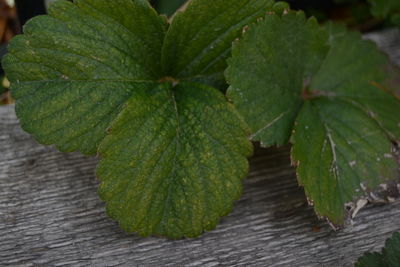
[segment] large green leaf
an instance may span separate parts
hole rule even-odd
[[[357,267],[396,267],[400,266],[400,232],[395,232],[391,238],[386,241],[385,247],[382,251],[382,253],[367,253],[362,257],[358,261],[355,265]]]
[[[105,130],[121,109],[122,105],[134,91],[161,77],[160,62],[161,50],[166,24],[151,8],[146,0],[131,1],[127,0],[83,0],[73,3],[66,1],[58,1],[51,5],[49,15],[33,18],[24,28],[24,34],[14,38],[9,46],[9,53],[5,57],[3,65],[12,84],[11,89],[16,100],[16,110],[22,126],[28,132],[33,134],[41,144],[56,144],[61,151],[68,151],[80,150],[84,153],[94,154],[105,135]]]
[[[299,183],[304,186],[307,195],[319,216],[328,218],[333,225],[341,225],[349,215],[354,215],[368,200],[377,201],[387,201],[399,195],[397,184],[400,182],[400,177],[396,142],[400,142],[400,102],[384,88],[387,76],[384,71],[389,60],[371,43],[362,40],[360,34],[347,32],[341,27],[330,26],[326,29],[320,27],[314,19],[306,20],[302,12],[289,12],[283,15],[270,14],[249,29],[240,41],[236,42],[226,75],[231,85],[228,91],[228,95],[251,127],[253,140],[259,141],[265,146],[286,144],[290,139],[293,144],[292,159],[297,168]]]
[[[118,220],[127,232],[136,231],[145,236],[151,234],[168,236],[172,238],[178,238],[183,236],[192,237],[199,235],[203,230],[213,229],[221,216],[225,215],[232,209],[232,201],[241,196],[241,180],[247,173],[248,165],[246,157],[250,155],[252,148],[246,137],[248,133],[247,127],[221,93],[215,89],[194,83],[181,83],[172,89],[170,85],[163,85],[136,95],[129,100],[123,111],[112,125],[109,133],[100,148],[101,161],[97,172],[101,180],[100,195],[106,201],[109,215]]]
[[[164,235],[175,238],[196,235],[215,226],[220,217],[228,213],[241,192],[241,180],[247,172],[247,157],[251,152],[250,131],[219,90],[224,81],[221,75],[229,55],[232,41],[241,35],[242,26],[263,15],[272,4],[272,0],[193,0],[186,10],[175,17],[171,26],[150,7],[147,0],[77,0],[72,3],[68,1],[58,1],[50,7],[49,15],[34,18],[24,28],[24,34],[15,38],[9,46],[9,52],[3,63],[12,84],[12,91],[17,101],[16,110],[24,129],[34,135],[40,143],[54,144],[62,151],[79,150],[88,154],[99,152],[102,158],[97,172],[101,180],[100,194],[107,203],[108,213],[120,222],[124,229],[144,235]]]
[[[222,89],[226,87],[223,73],[226,68],[226,60],[230,55],[232,41],[241,35],[243,27],[253,22],[258,18],[263,16],[267,10],[271,9],[274,3],[272,0],[221,0],[215,1],[191,0],[184,12],[179,12],[175,15],[167,34],[163,49],[163,65],[168,75],[179,79],[197,81],[220,87]]]

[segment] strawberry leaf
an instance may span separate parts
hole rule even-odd
[[[396,232],[398,233],[394,233],[392,237],[386,241],[385,246],[381,253],[367,253],[362,257],[358,261],[355,265],[357,267],[395,267],[400,266],[400,232]]]
[[[241,181],[248,169],[246,157],[253,151],[248,138],[250,131],[220,91],[225,85],[222,73],[229,55],[232,41],[240,36],[243,25],[255,21],[272,6],[272,0],[222,0],[217,3],[213,0],[192,0],[186,10],[176,15],[170,26],[164,17],[158,16],[146,0],[77,0],[72,3],[68,1],[59,1],[52,5],[48,15],[35,18],[24,27],[24,33],[12,41],[3,65],[12,83],[12,91],[17,101],[16,109],[23,128],[34,135],[40,143],[54,144],[62,151],[80,151],[87,154],[99,153],[101,159],[97,173],[101,181],[100,195],[107,203],[107,211],[125,230],[143,235],[163,235],[171,238],[192,237],[215,227],[220,217],[228,213],[241,191]]]
[[[399,195],[398,185],[400,181],[397,147],[400,140],[400,102],[385,87],[387,76],[384,70],[388,63],[387,59],[372,43],[362,40],[360,35],[332,25],[326,29],[319,26],[314,19],[307,20],[302,12],[287,12],[282,16],[270,14],[249,29],[240,41],[236,42],[226,75],[231,86],[228,91],[229,96],[252,129],[252,138],[265,146],[286,144],[290,139],[293,145],[292,158],[297,168],[298,179],[319,216],[328,218],[332,225],[342,225],[349,215],[354,216],[367,201],[389,201]]]
[[[282,17],[275,15],[268,15],[255,26],[251,26],[241,41],[234,44],[233,56],[226,74],[231,86],[228,92],[228,97],[232,98],[236,106],[246,119],[253,131],[252,140],[261,142],[263,146],[269,146],[274,144],[281,145],[288,142],[294,121],[302,103],[299,92],[306,78],[310,76],[320,65],[328,49],[326,42],[328,34],[320,28],[315,20],[305,21],[303,13],[291,13]],[[273,41],[276,37],[279,41]]]
[[[195,81],[216,86],[222,89],[227,88],[223,73],[227,66],[226,60],[230,55],[231,48],[233,40],[241,35],[243,27],[250,23],[254,22],[258,18],[263,16],[265,12],[273,7],[274,1],[268,0],[243,0],[239,1],[223,0],[215,1],[193,0],[189,2],[184,12],[178,12],[174,17],[167,34],[163,49],[163,67],[170,76],[180,79]]]
[[[160,63],[161,49],[167,24],[151,8],[146,0],[133,1],[119,0],[114,1],[96,0],[81,0],[74,3],[67,1],[58,1],[50,6],[49,15],[35,17],[24,28],[24,34],[14,38],[8,48],[10,53],[5,56],[3,66],[12,84],[11,89],[16,102],[16,111],[22,126],[26,131],[34,135],[38,142],[45,144],[56,144],[59,150],[66,152],[78,150],[86,154],[95,154],[98,146],[106,134],[105,130],[121,110],[123,104],[136,89],[147,87],[147,83],[161,77]]]
[[[109,135],[105,139],[100,148],[101,161],[97,172],[101,180],[100,195],[106,201],[109,215],[120,222],[123,229],[129,232],[135,231],[144,236],[151,234],[167,236],[173,238],[198,236],[204,230],[209,230],[215,227],[220,217],[225,215],[232,209],[232,200],[238,199],[241,194],[241,180],[247,174],[248,166],[246,156],[251,155],[252,147],[245,136],[249,133],[247,127],[221,93],[215,89],[194,83],[182,83],[173,88],[168,83],[135,95],[128,101],[124,109],[111,126]]]

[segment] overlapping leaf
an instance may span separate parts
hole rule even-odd
[[[54,144],[62,151],[80,151],[93,155],[98,149],[102,158],[97,172],[101,180],[100,195],[107,203],[108,213],[120,222],[124,229],[144,235],[157,234],[174,238],[197,235],[215,226],[220,217],[228,213],[241,192],[241,180],[247,172],[247,157],[251,152],[251,145],[247,137],[250,131],[219,90],[224,89],[224,79],[221,74],[226,66],[225,59],[230,56],[231,42],[240,35],[243,26],[254,21],[272,7],[273,2],[269,0],[192,0],[184,12],[176,15],[170,27],[165,18],[157,15],[146,0],[77,0],[73,3],[61,0],[50,7],[49,15],[34,18],[24,27],[24,34],[13,39],[3,64],[12,83],[12,90],[17,102],[17,113],[25,130],[33,134],[40,143]]]
[[[286,144],[290,139],[293,144],[292,159],[297,168],[299,183],[304,186],[307,196],[318,214],[329,219],[333,225],[341,225],[349,214],[353,215],[365,204],[367,199],[375,201],[387,201],[399,195],[397,184],[400,182],[397,148],[397,143],[400,139],[400,102],[384,88],[386,76],[384,70],[387,63],[386,57],[377,50],[373,44],[362,40],[359,34],[346,32],[343,28],[330,26],[326,29],[321,28],[314,19],[306,20],[303,13],[289,12],[281,16],[277,14],[266,15],[265,19],[250,27],[242,39],[234,45],[232,58],[226,74],[231,86],[228,91],[228,95],[251,127],[254,141],[259,141],[265,146]]]
[[[400,1],[396,0],[368,0],[372,7],[371,6],[371,11],[374,16],[379,17],[385,18],[386,17],[392,16],[392,21],[399,25],[400,25]]]
[[[400,266],[400,232],[395,232],[391,238],[386,241],[385,247],[382,251],[382,253],[367,253],[362,257],[358,261],[355,265],[357,267],[395,267]]]
[[[241,35],[243,27],[253,22],[258,18],[263,16],[267,10],[272,10],[274,2],[267,0],[239,0],[233,1],[229,0],[207,1],[192,0],[184,12],[176,14],[167,33],[163,49],[163,66],[168,75],[183,80],[197,81],[203,83],[215,86],[222,89],[226,88],[225,81],[223,73],[227,66],[226,60],[230,55],[232,41]]]
[[[86,0],[73,3],[66,1],[55,2],[49,9],[49,15],[33,18],[24,28],[24,34],[14,38],[9,46],[9,53],[3,61],[3,65],[12,84],[12,91],[16,101],[16,111],[22,126],[26,131],[33,134],[41,144],[56,144],[60,150],[68,152],[78,150],[86,154],[95,154],[99,144],[105,136],[105,130],[121,110],[123,104],[136,89],[144,87],[161,77],[160,63],[161,51],[166,25],[165,21],[152,10],[146,0],[133,1],[119,0],[114,1],[96,0]]]
[[[204,229],[213,229],[221,216],[226,215],[231,209],[233,199],[237,199],[241,193],[241,179],[247,174],[248,164],[246,158],[253,150],[245,135],[249,134],[247,127],[221,93],[213,88],[193,83],[181,83],[175,87],[173,91],[169,90],[168,85],[161,85],[153,90],[146,91],[131,98],[118,118],[111,126],[110,133],[103,142],[100,148],[100,153],[103,158],[98,169],[98,173],[102,180],[100,191],[101,196],[107,203],[110,216],[120,221],[122,227],[128,231],[138,231],[142,235],[155,234],[178,238],[183,236],[192,237],[199,235]]]

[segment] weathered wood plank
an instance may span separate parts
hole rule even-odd
[[[251,172],[248,179],[244,182],[245,188],[243,197],[235,206],[232,214],[223,219],[216,230],[206,233],[198,239],[174,241],[155,238],[140,238],[134,235],[129,235],[120,230],[116,223],[106,217],[103,204],[99,199],[96,192],[98,183],[93,173],[98,159],[86,157],[76,153],[68,154],[59,153],[55,149],[37,144],[30,136],[21,130],[14,115],[13,106],[0,107],[0,266],[57,266],[62,265],[85,266],[237,266],[350,266],[366,250],[378,250],[393,231],[400,230],[400,202],[382,206],[370,206],[360,212],[353,225],[335,233],[324,223],[317,220],[311,208],[307,206],[302,189],[297,187],[294,170],[290,166],[288,148],[260,150],[251,161]],[[391,30],[371,35],[366,36],[376,41],[400,66],[400,30]]]

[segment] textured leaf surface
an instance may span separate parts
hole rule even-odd
[[[242,39],[234,45],[232,58],[226,74],[231,86],[228,91],[229,96],[252,129],[253,140],[261,142],[265,146],[285,144],[290,138],[293,144],[292,159],[297,168],[299,183],[305,187],[306,194],[320,216],[328,218],[333,225],[341,225],[349,215],[354,215],[369,200],[382,202],[391,200],[399,195],[398,185],[400,181],[397,147],[395,143],[400,140],[400,102],[384,88],[386,78],[385,69],[387,58],[378,51],[373,44],[362,40],[360,34],[347,32],[340,27],[332,26],[322,30],[313,19],[307,21],[302,13],[290,12],[283,16],[267,15],[264,20],[249,29]]]
[[[51,5],[48,16],[39,16],[30,21],[24,28],[24,34],[13,39],[9,47],[9,53],[3,61],[3,65],[12,84],[12,92],[17,101],[16,110],[23,128],[34,135],[39,142],[46,144],[56,144],[61,151],[69,151],[80,150],[84,153],[94,154],[99,144],[104,137],[106,128],[119,112],[122,104],[136,89],[146,86],[146,81],[156,79],[160,73],[160,53],[166,24],[151,8],[146,0],[133,1],[119,0],[114,1],[96,0],[77,1],[73,4],[67,1],[59,1]]]
[[[246,137],[248,133],[247,127],[221,93],[215,89],[193,83],[182,83],[171,91],[168,85],[162,85],[131,98],[118,118],[111,126],[110,133],[100,147],[100,153],[103,158],[98,169],[98,174],[102,182],[99,195],[108,203],[107,209],[111,217],[117,219],[127,232],[136,231],[145,236],[150,234],[165,235],[173,238],[198,236],[203,230],[213,229],[221,216],[226,215],[232,208],[233,200],[238,199],[241,194],[241,180],[247,173],[248,165],[246,157],[251,154],[252,148]]]
[[[174,238],[195,236],[214,227],[221,216],[226,215],[241,192],[241,180],[247,172],[247,157],[253,149],[248,139],[250,132],[218,88],[209,85],[221,85],[221,74],[226,65],[225,61],[230,51],[232,40],[240,35],[243,26],[263,15],[272,4],[271,0],[230,0],[227,11],[222,9],[228,1],[194,0],[185,12],[176,16],[170,27],[164,17],[158,16],[146,0],[77,0],[73,3],[61,0],[50,7],[49,15],[34,18],[24,27],[24,34],[13,39],[3,64],[12,83],[12,90],[17,102],[16,109],[24,129],[34,135],[40,143],[54,144],[62,151],[80,150],[84,153],[95,154],[100,146],[102,158],[98,171],[101,181],[100,194],[107,203],[108,214],[119,221],[124,229],[144,235],[163,235]],[[189,79],[196,74],[205,75],[206,79]]]
[[[266,147],[274,144],[281,145],[288,142],[296,115],[300,109],[302,101],[299,93],[305,80],[319,67],[328,48],[325,42],[327,37],[326,32],[322,31],[315,20],[306,21],[302,13],[291,13],[282,17],[273,15],[266,16],[264,20],[259,22],[257,27],[252,26],[246,33],[243,41],[234,45],[233,57],[227,72],[227,77],[231,85],[227,96],[233,99],[236,106],[244,116],[252,129],[254,141],[260,141]]]
[[[200,82],[218,86],[222,88],[226,88],[223,73],[226,67],[226,60],[230,55],[232,41],[240,36],[242,31],[243,27],[253,22],[258,18],[263,16],[267,10],[272,8],[274,2],[270,0],[242,0],[238,1],[224,0],[192,0],[189,4],[184,12],[175,15],[167,34],[163,50],[163,65],[168,75],[180,79],[200,81]]]
[[[398,232],[393,235],[393,237],[387,240],[384,248],[381,253],[367,253],[362,257],[358,261],[355,265],[357,267],[395,267],[400,266],[400,233]]]

